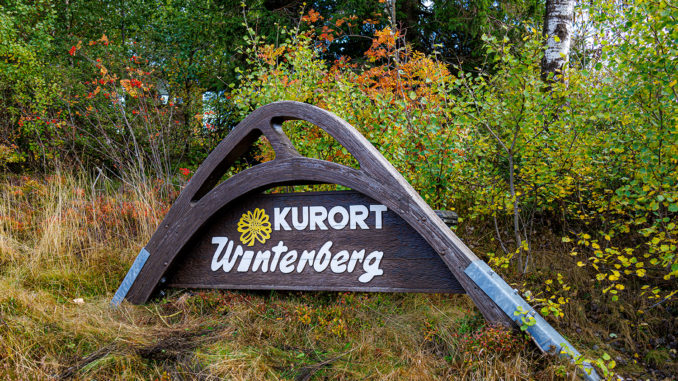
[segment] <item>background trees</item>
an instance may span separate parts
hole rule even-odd
[[[672,2],[636,0],[633,6],[602,0],[572,6],[571,1],[383,1],[256,1],[244,3],[224,0],[18,1],[0,6],[0,165],[6,175],[49,172],[57,169],[106,175],[131,186],[149,183],[169,198],[232,126],[257,107],[282,98],[307,102],[331,110],[355,126],[394,164],[433,207],[459,210],[463,221],[458,230],[480,255],[502,271],[550,318],[583,313],[593,320],[603,304],[616,318],[608,323],[624,351],[641,351],[636,345],[673,327],[676,308],[678,182],[678,143],[676,51],[678,9]],[[355,166],[353,159],[332,138],[303,123],[289,123],[285,128],[304,154]],[[270,160],[271,153],[264,141],[241,165]],[[668,343],[655,350],[672,349]]]
[[[203,145],[192,145],[189,138],[183,150],[194,154],[181,157],[192,163],[199,162],[215,141],[211,136],[222,136],[236,121],[232,119],[226,94],[241,76],[239,70],[249,65],[248,45],[242,37],[248,34],[262,42],[277,44],[284,39],[283,31],[299,27],[323,39],[321,58],[329,62],[344,57],[355,63],[371,62],[364,54],[370,47],[375,32],[388,26],[399,33],[398,43],[401,49],[407,43],[414,49],[430,54],[435,53],[439,61],[469,70],[480,67],[484,59],[481,36],[483,32],[515,38],[513,24],[517,22],[539,22],[540,8],[529,2],[515,1],[500,5],[484,1],[431,3],[418,1],[385,2],[361,1],[321,1],[310,3],[295,1],[256,1],[244,3],[225,0],[127,0],[118,2],[69,0],[64,2],[44,0],[36,2],[17,1],[2,7],[3,29],[7,32],[1,46],[7,57],[3,80],[5,108],[3,146],[7,157],[4,164],[13,168],[48,169],[54,165],[53,157],[75,161],[86,168],[102,166],[111,170],[110,160],[88,148],[88,143],[79,142],[72,130],[68,135],[64,126],[68,125],[85,136],[92,134],[91,127],[78,121],[79,115],[66,117],[64,103],[89,96],[83,85],[100,66],[115,65],[124,70],[124,63],[139,57],[153,75],[146,85],[153,88],[155,98],[172,99],[178,107],[173,117],[187,134],[194,131]],[[213,134],[200,128],[204,120],[194,117],[204,111],[206,106],[214,112],[210,120]],[[105,35],[107,62],[96,62],[100,49],[89,42],[98,41]]]

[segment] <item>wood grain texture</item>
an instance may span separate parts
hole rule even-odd
[[[350,207],[356,205],[371,206],[379,203],[357,192],[343,191],[339,192],[312,192],[246,196],[235,200],[213,216],[203,229],[196,234],[179,256],[172,272],[167,277],[167,286],[190,288],[273,289],[301,290],[453,293],[464,293],[464,290],[438,255],[422,237],[394,212],[369,213],[367,218],[361,221],[368,229],[363,229],[356,223],[355,229],[350,228],[350,216],[342,229],[333,229],[325,219],[326,230],[318,229],[310,230],[308,212],[305,218],[301,218],[301,211],[303,207],[320,206],[328,210],[334,207],[342,207],[349,216]],[[227,237],[245,250],[259,251],[269,250],[279,242],[284,242],[285,246],[298,252],[297,259],[304,250],[314,250],[317,256],[320,247],[330,241],[332,255],[346,249],[351,255],[354,250],[364,250],[365,256],[374,251],[384,252],[379,267],[384,273],[365,283],[358,280],[365,272],[361,262],[356,260],[352,270],[334,274],[329,267],[320,273],[305,263],[301,272],[295,271],[290,273],[253,271],[237,270],[240,260],[227,272],[222,270],[212,271],[211,265],[217,245],[212,243],[212,237]],[[241,233],[237,231],[237,224],[243,214],[257,209],[265,210],[273,229],[264,244],[256,240],[251,247],[240,242]],[[297,208],[288,211],[284,219],[291,230],[274,230],[274,208]],[[293,219],[300,222],[305,221],[307,225],[301,230],[294,229]],[[377,218],[382,226],[377,229]]]
[[[387,160],[354,128],[332,113],[314,106],[298,102],[284,101],[262,106],[244,119],[215,149],[198,169],[146,246],[151,255],[126,297],[131,303],[144,303],[149,299],[158,286],[161,279],[193,236],[208,223],[210,217],[240,196],[256,193],[268,188],[281,185],[311,183],[335,183],[351,188],[380,202],[396,213],[422,236],[439,255],[488,321],[512,326],[512,320],[464,273],[464,269],[477,257],[443,222]],[[285,120],[306,120],[323,129],[349,151],[359,161],[359,170],[330,162],[301,157],[284,134],[281,125]],[[241,172],[215,186],[225,172],[262,134],[266,136],[276,153],[275,160],[257,165]]]

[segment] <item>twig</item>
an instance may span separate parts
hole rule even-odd
[[[310,380],[313,375],[322,368],[326,366],[344,356],[354,351],[357,347],[350,350],[340,354],[334,357],[321,362],[304,367],[300,369],[299,374],[295,377],[295,381],[306,381]]]

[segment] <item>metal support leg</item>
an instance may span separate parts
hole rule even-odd
[[[499,307],[520,326],[521,324],[520,318],[529,316],[532,324],[527,330],[539,348],[544,352],[554,351],[561,356],[569,356],[573,362],[581,357],[580,353],[519,295],[518,290],[513,289],[482,260],[475,260],[464,271]],[[587,361],[580,365],[584,378],[588,381],[596,381],[601,380],[592,365]],[[523,311],[516,315],[515,311]]]

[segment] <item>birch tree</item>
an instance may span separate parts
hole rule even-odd
[[[575,0],[547,0],[544,21],[544,27],[543,32],[546,38],[546,43],[545,52],[541,67],[542,77],[545,80],[561,80],[559,74],[562,69],[564,64],[568,59],[570,51]]]

